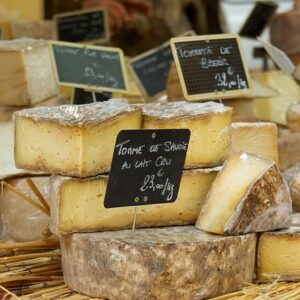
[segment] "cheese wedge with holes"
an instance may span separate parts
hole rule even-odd
[[[241,236],[225,237],[209,234],[198,230],[193,226],[177,226],[173,227],[136,229],[134,238],[131,238],[131,230],[125,230],[112,232],[78,233],[61,236],[61,244],[64,280],[71,289],[83,294],[102,299],[135,300],[147,299],[166,300],[175,300],[206,299],[242,289],[243,282],[252,282],[254,270],[256,251],[256,238],[254,234],[250,234]]]
[[[143,129],[189,129],[191,132],[190,140],[185,162],[185,168],[212,167],[222,165],[231,147],[230,134],[230,128],[232,109],[221,104],[213,102],[199,103],[195,103],[181,101],[164,104],[158,103],[145,105],[143,108],[144,119],[143,124]]]
[[[283,125],[287,125],[286,112],[291,104],[299,101],[300,97],[300,88],[296,81],[290,76],[280,71],[269,71],[267,72],[255,74],[254,78],[255,78],[267,84],[279,92],[279,95],[267,98],[256,97],[252,99],[237,99],[224,101],[225,104],[233,108],[235,114],[253,117],[265,121],[271,121]]]
[[[83,179],[70,178],[59,176],[54,176],[51,180],[51,231],[56,234],[63,234],[73,232],[89,232],[107,230],[127,229],[132,227],[133,208],[129,207],[111,208],[107,210],[104,206],[104,201],[108,180],[108,176],[101,176]],[[211,169],[197,169],[184,171],[181,182],[177,200],[173,203],[165,204],[148,205],[139,208],[138,215],[136,222],[136,227],[147,227],[177,225],[191,224],[195,224],[198,215],[203,201],[208,191],[220,168],[215,168]]]
[[[0,196],[0,240],[2,241],[25,242],[46,239],[49,235],[49,217],[44,213],[29,203],[12,191],[4,186],[3,189],[3,197]],[[33,181],[48,203],[50,196],[49,176],[40,176],[36,177],[28,177],[5,179],[3,180],[36,202],[40,203],[33,192],[26,183],[26,179],[29,178]]]
[[[292,226],[285,230],[270,232],[266,232],[261,235],[259,241],[257,259],[258,269],[257,271],[259,282],[272,282],[276,280],[291,281],[300,281],[300,262],[299,258],[300,240],[300,214],[294,214],[293,217]]]
[[[116,138],[119,132],[126,129],[140,129],[142,122],[142,115],[140,109],[127,104],[126,100],[110,100],[106,102],[96,103],[85,105],[72,105],[49,107],[39,107],[20,111],[15,113],[15,161],[18,168],[40,171],[55,174],[68,175],[78,177],[86,177],[108,172],[110,169]]]
[[[30,106],[40,102],[48,98],[58,95],[59,91],[55,79],[51,63],[49,46],[47,42],[42,40],[26,39],[18,39],[20,40],[6,41],[0,41],[0,63],[1,67],[0,72],[0,105],[15,106]]]
[[[243,122],[238,123],[232,123],[231,128],[232,144],[232,148],[239,151],[252,153],[265,158],[272,160],[278,164],[278,144],[277,137],[278,133],[276,124],[272,123],[264,122],[257,122],[253,123]]]
[[[290,225],[290,218],[292,211],[292,203],[287,185],[274,162],[257,156],[252,154],[237,152],[233,152],[226,161],[225,165],[216,178],[207,196],[196,224],[196,228],[209,232],[226,235],[234,235],[252,232],[260,232],[286,228]]]

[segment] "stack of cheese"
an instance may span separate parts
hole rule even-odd
[[[63,104],[67,102],[66,98],[59,95],[59,90],[57,86],[52,68],[49,48],[48,43],[42,40],[26,39],[18,39],[20,40],[4,41],[0,41],[0,62],[1,66],[0,73],[0,122],[5,122],[11,120],[12,116],[15,111],[28,107],[37,106],[46,106]]]

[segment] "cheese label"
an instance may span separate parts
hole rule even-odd
[[[80,44],[54,41],[50,43],[50,48],[56,79],[59,85],[81,88],[94,91],[123,92],[127,92],[128,84],[124,53],[120,48],[93,46],[87,46]]]
[[[238,35],[228,34],[222,34],[220,35],[213,35],[189,37],[181,37],[171,39],[171,45],[172,51],[179,76],[185,99],[195,101],[200,100],[241,97],[250,92],[250,83],[249,74],[245,64],[243,55]]]
[[[239,34],[242,36],[252,38],[256,38],[256,37],[261,35],[265,28],[268,24],[275,13],[278,7],[277,3],[273,1],[257,1],[254,7],[241,29]]]
[[[112,98],[112,93],[110,92],[103,92],[99,93],[87,91],[83,89],[78,88],[74,88],[73,90],[72,97],[72,104],[79,105],[92,103],[97,102],[101,102],[106,101]]]
[[[147,205],[151,204],[168,203],[174,202],[177,198],[187,150],[190,136],[190,131],[187,129],[164,129],[160,130],[124,130],[120,132],[117,138],[114,151],[112,165],[106,194],[104,204],[106,208]]]
[[[77,42],[93,43],[94,42],[105,42],[109,40],[109,29],[107,15],[107,11],[104,9],[94,9],[92,10],[83,10],[60,14],[55,15],[54,18],[56,37],[57,40],[76,43]]]

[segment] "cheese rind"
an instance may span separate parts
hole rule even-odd
[[[234,237],[222,237],[208,234],[200,231],[191,226],[181,226],[153,229],[136,229],[134,238],[131,238],[131,231],[123,231],[83,234],[62,235],[61,242],[64,280],[71,289],[90,296],[104,299],[137,300],[143,299],[172,300],[205,299],[241,289],[244,282],[252,282],[255,258],[256,237],[252,234]]]
[[[296,81],[290,76],[280,71],[269,71],[267,72],[255,74],[254,78],[255,78],[267,84],[279,92],[278,96],[266,98],[256,97],[253,99],[246,99],[226,100],[225,104],[233,108],[235,114],[250,116],[265,121],[274,122],[283,125],[287,125],[286,112],[291,104],[297,102],[300,98],[300,89]]]
[[[292,204],[287,185],[274,162],[254,155],[245,153],[232,152],[213,184],[203,205],[197,222],[196,227],[202,230],[219,234],[235,235],[253,232],[260,232],[284,228],[287,228],[290,224],[290,216],[292,212]]]
[[[121,130],[130,129],[141,129],[142,115],[140,110],[127,104],[126,100],[110,100],[106,102],[84,105],[73,105],[49,107],[41,107],[20,111],[15,113],[15,160],[17,167],[31,170],[44,171],[48,173],[84,177],[93,176],[100,173],[108,172],[110,169],[116,137]]]
[[[191,132],[190,140],[185,162],[185,168],[212,167],[222,165],[230,149],[231,145],[230,137],[231,109],[221,104],[212,102],[200,103],[193,103],[181,101],[165,104],[158,103],[145,105],[143,108],[144,117],[143,126],[144,129],[189,129]]]
[[[52,68],[50,56],[50,51],[47,42],[41,40],[25,39],[19,39],[21,40],[7,41],[0,41],[0,63],[1,67],[0,74],[0,105],[15,106],[30,106],[38,103],[56,95],[59,93]]]
[[[49,226],[49,217],[31,204],[21,198],[12,191],[5,187],[3,189],[3,195],[0,199],[0,240],[5,241],[24,242],[46,239],[45,232]],[[24,177],[4,180],[9,184],[33,200],[39,203],[35,195],[26,183],[26,179],[30,178],[35,184],[48,203],[50,196],[49,177],[45,176],[40,176],[38,177]]]
[[[232,147],[235,150],[256,154],[256,155],[272,160],[278,164],[278,146],[277,137],[278,133],[276,124],[272,123],[264,122],[249,123],[245,122],[238,123],[232,123],[231,127]]]
[[[257,261],[258,267],[257,274],[258,272],[258,278],[260,282],[265,282],[277,280],[290,281],[300,281],[300,261],[299,257],[300,239],[300,214],[294,214],[292,225],[289,229],[272,232],[266,232],[262,234],[259,240],[258,247]]]
[[[50,228],[53,233],[57,234],[64,234],[72,232],[92,232],[96,231],[126,229],[131,228],[133,215],[133,207],[127,207],[105,209],[104,205],[104,199],[108,180],[107,176],[100,176],[92,178],[80,179],[57,176],[52,176],[51,181],[51,221]],[[203,169],[188,170],[183,172],[181,183],[177,200],[174,203],[150,205],[144,206],[139,208],[136,223],[136,227],[146,227],[195,224],[198,215],[203,201],[208,191],[220,168]]]

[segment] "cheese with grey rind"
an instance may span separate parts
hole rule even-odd
[[[50,228],[52,232],[58,235],[74,232],[90,232],[106,230],[110,230],[127,229],[132,227],[133,213],[134,207],[104,208],[104,201],[108,180],[108,176],[100,176],[82,179],[58,176],[51,177],[51,223]],[[181,182],[176,202],[143,206],[139,208],[136,221],[136,227],[150,227],[191,224],[195,224],[197,218],[206,195],[220,168],[219,167],[210,169],[196,169],[183,171]]]
[[[188,149],[185,162],[185,169],[193,168],[212,167],[222,165],[231,147],[230,134],[230,128],[232,109],[221,104],[213,102],[195,103],[180,101],[169,103],[154,103],[148,104],[143,107],[143,112],[144,116],[143,125],[143,129],[189,129],[191,133]]]
[[[228,158],[223,168],[217,176],[202,206],[200,214],[196,224],[196,228],[209,232],[226,235],[234,235],[243,234],[251,232],[259,232],[275,230],[289,227],[292,211],[292,202],[290,196],[288,187],[276,165],[273,161],[252,154],[239,152],[232,152]]]
[[[257,273],[259,282],[272,282],[276,280],[285,281],[300,281],[300,260],[299,256],[300,242],[300,213],[294,214],[291,227],[285,230],[270,232],[266,232],[261,235],[259,240],[258,247],[257,261],[258,267]]]
[[[103,299],[134,300],[148,299],[165,300],[180,300],[204,299],[240,290],[245,282],[252,282],[254,270],[256,251],[256,236],[252,234],[239,236],[225,237],[205,233],[192,226],[136,229],[133,239],[130,230],[96,233],[79,233],[61,236],[62,264],[65,283],[73,290],[86,295]]]
[[[87,177],[107,172],[110,170],[116,138],[121,130],[130,129],[141,129],[142,121],[142,117],[141,110],[134,106],[129,105],[125,99],[112,99],[108,101],[84,105],[67,105],[48,107],[38,107],[19,111],[14,114],[15,128],[15,161],[17,167],[37,171],[43,171],[48,173],[66,175],[77,177]]]

